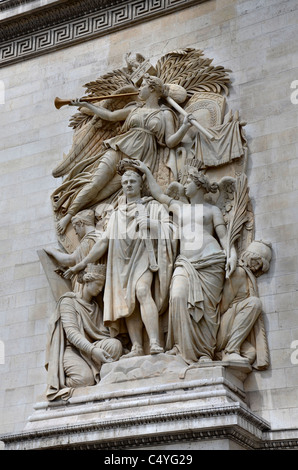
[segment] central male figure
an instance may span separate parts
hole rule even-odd
[[[124,195],[123,204],[119,200],[118,208],[113,213],[109,221],[105,236],[95,244],[87,257],[81,262],[67,271],[64,277],[68,277],[86,268],[87,264],[99,260],[108,249],[108,255],[105,290],[104,295],[104,324],[109,327],[112,336],[117,336],[121,329],[121,323],[125,322],[132,345],[131,351],[123,357],[129,357],[140,356],[144,354],[143,341],[143,325],[150,340],[150,354],[156,354],[164,351],[160,343],[159,315],[166,310],[168,302],[168,295],[175,255],[174,228],[168,213],[164,206],[150,197],[141,197],[142,183],[142,176],[134,170],[127,170],[123,173],[121,181]],[[157,270],[152,266],[152,256],[156,262]]]

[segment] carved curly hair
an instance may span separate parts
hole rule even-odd
[[[169,87],[166,85],[164,83],[160,78],[146,74],[144,77],[144,79],[147,83],[152,89],[153,90],[162,97],[166,98],[169,94]]]
[[[218,184],[214,182],[212,183],[210,183],[209,179],[203,173],[199,172],[196,174],[192,174],[191,177],[193,181],[194,181],[198,188],[203,187],[207,193],[212,192],[210,193],[215,193],[217,192],[219,188]]]

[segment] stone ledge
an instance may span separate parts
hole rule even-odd
[[[216,448],[229,449],[236,447],[243,450],[298,449],[298,430],[276,431],[271,430],[269,423],[255,413],[251,411],[247,403],[243,383],[250,368],[249,364],[216,362],[199,364],[188,366],[181,358],[161,354],[156,356],[146,356],[127,359],[114,363],[106,364],[101,371],[101,382],[96,386],[77,389],[67,401],[60,400],[49,402],[44,398],[35,405],[35,409],[23,432],[0,436],[0,440],[5,443],[5,450],[76,449],[81,450],[154,449],[163,447],[177,449],[181,445],[186,445],[188,449],[213,448],[216,439]],[[143,377],[134,376],[134,371],[142,368]]]
[[[178,358],[162,354],[158,356],[127,359],[118,363],[108,364],[102,374],[103,379],[97,386],[77,389],[67,402],[61,400],[51,403],[44,401],[37,403],[23,433],[2,437],[7,449],[106,449],[150,447],[167,443],[196,442],[196,447],[200,441],[217,439],[235,443],[243,449],[254,449],[261,445],[263,432],[270,429],[269,424],[251,411],[246,403],[242,380],[237,377],[237,366],[215,362],[196,367],[186,368],[184,362]],[[160,375],[143,378],[128,378],[118,382],[119,376],[114,371],[132,371],[138,367],[140,361],[150,363],[153,371],[160,367]],[[243,369],[243,364],[238,364],[239,370]],[[148,376],[151,368],[146,368]]]
[[[35,431],[13,435],[2,436],[6,450],[62,449],[114,449],[158,445],[175,442],[220,439],[228,439],[238,443],[245,449],[255,449],[259,447],[261,442],[260,428],[269,426],[264,421],[259,419],[241,405],[236,403],[230,406],[214,407],[201,411],[195,410],[184,412],[166,413],[148,417],[140,417],[136,419],[120,419],[90,424],[71,426]]]

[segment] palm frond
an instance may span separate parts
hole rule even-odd
[[[230,79],[228,75],[229,70],[221,66],[212,66],[213,59],[203,57],[203,51],[191,48],[174,51],[165,55],[157,62],[156,66],[157,76],[162,79],[165,83],[177,84],[185,88],[189,96],[197,92],[205,91],[208,92],[221,93],[223,90],[228,96],[229,90]]]
[[[227,258],[229,257],[231,248],[235,243],[238,238],[240,237],[243,226],[247,222],[248,218],[247,211],[247,207],[249,200],[247,180],[247,176],[244,174],[236,178],[235,191],[235,195],[233,209],[229,221],[227,229]]]

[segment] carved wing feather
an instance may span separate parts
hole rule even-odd
[[[119,133],[121,128],[121,123],[111,123],[103,120],[96,116],[90,115],[90,111],[83,107],[70,119],[70,127],[74,128],[74,133],[72,146],[69,152],[61,163],[54,169],[52,173],[54,177],[60,177],[67,174],[80,162],[85,160],[92,154],[99,152],[103,141]],[[136,91],[135,87],[127,74],[121,70],[116,71],[106,74],[91,82],[84,85],[87,92],[85,96],[102,96]],[[131,97],[118,99],[101,101],[99,105],[111,110],[119,109],[125,106],[134,99]]]
[[[216,204],[221,210],[223,214],[226,224],[228,224],[229,217],[229,213],[233,207],[234,201],[235,184],[236,180],[234,177],[229,176],[225,176],[220,180],[218,184],[219,188],[219,195],[217,199]]]
[[[134,85],[130,78],[128,74],[121,69],[117,69],[101,76],[95,80],[84,85],[84,88],[86,88],[86,94],[90,96],[107,95],[117,91],[118,89],[129,85],[134,86]]]
[[[203,51],[196,49],[188,48],[183,50],[178,50],[165,55],[157,62],[156,66],[157,76],[161,78],[165,83],[170,83],[180,85],[186,89],[189,96],[197,92],[203,91],[219,93],[223,91],[228,94],[228,87],[230,83],[230,79],[228,75],[229,70],[221,66],[211,66],[213,59],[203,57]]]
[[[188,202],[186,196],[185,198],[184,186],[180,183],[175,181],[171,183],[170,184],[166,190],[166,195],[172,198],[173,199],[178,200],[182,202]]]

